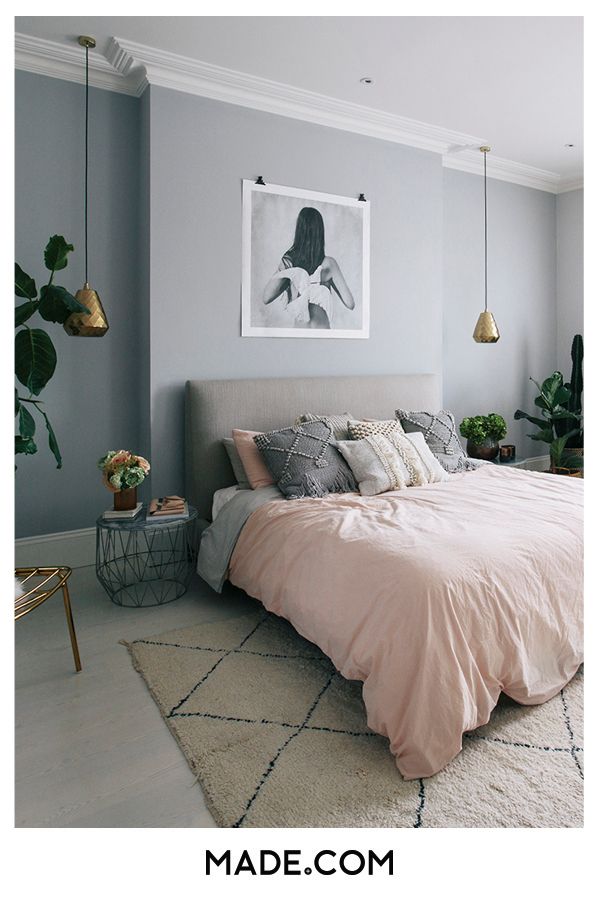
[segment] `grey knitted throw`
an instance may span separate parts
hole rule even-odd
[[[334,438],[332,426],[324,421],[313,421],[258,435],[253,439],[280,490],[288,500],[306,497],[322,497],[329,493],[357,491],[356,482],[348,465],[333,444]]]

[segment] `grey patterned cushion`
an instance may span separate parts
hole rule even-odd
[[[406,433],[420,431],[423,435],[427,444],[444,469],[451,473],[472,470],[479,468],[480,463],[467,457],[457,433],[453,414],[445,409],[435,413],[420,411],[410,411],[398,409],[395,414]]]
[[[331,425],[335,440],[349,440],[348,427],[348,422],[355,417],[350,413],[345,413],[333,415],[319,415],[308,412],[298,416],[294,424],[298,425],[309,422],[316,421],[323,421]]]
[[[357,490],[356,482],[348,465],[333,444],[334,439],[332,426],[320,420],[254,436],[254,441],[279,488],[287,499],[295,499],[303,497],[322,497],[329,493],[353,491]]]

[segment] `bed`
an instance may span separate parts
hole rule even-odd
[[[502,691],[521,704],[540,704],[559,692],[577,671],[583,659],[582,592],[582,481],[488,465],[442,482],[369,497],[349,493],[284,501],[275,488],[236,492],[203,535],[198,565],[200,574],[218,591],[226,578],[262,602],[268,610],[289,620],[299,633],[322,648],[345,678],[361,680],[369,727],[387,737],[398,767],[404,778],[423,778],[441,770],[461,749],[463,734],[487,723]],[[396,408],[437,410],[441,406],[439,380],[434,374],[350,377],[269,379],[188,382],[186,389],[186,494],[208,520],[214,492],[235,482],[221,439],[236,428],[265,431],[289,425],[300,412],[337,413],[350,410],[355,417],[390,418]]]

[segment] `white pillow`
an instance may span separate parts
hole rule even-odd
[[[220,489],[219,489],[213,494],[212,511],[212,521],[214,522],[224,505],[240,490],[245,490],[239,486],[241,485],[235,485]],[[251,490],[248,484],[246,489]]]

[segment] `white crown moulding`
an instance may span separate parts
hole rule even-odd
[[[524,186],[542,190],[552,193],[558,193],[561,179],[558,174],[502,158],[489,154],[487,160],[487,176],[495,179],[514,183]],[[446,154],[443,159],[443,167],[450,168],[483,176],[482,154],[478,147],[478,150],[466,149],[457,155]]]
[[[108,59],[122,76],[129,76],[141,67],[144,71],[146,83],[226,102],[404,144],[437,153],[443,153],[452,145],[477,143],[478,138],[317,93],[153,48],[121,38],[113,38],[109,44]]]
[[[85,84],[85,53],[75,40],[72,46],[19,33],[15,34],[15,68],[21,70],[78,83]],[[136,96],[142,92],[136,83],[134,79],[125,79],[117,72],[112,64],[98,51],[89,53],[89,80],[90,86]]]
[[[577,177],[571,178],[561,177],[557,191],[558,195],[564,193],[571,191],[584,189],[584,181],[583,177]]]
[[[487,140],[306,90],[200,61],[117,37],[110,39],[106,57],[98,52],[90,55],[90,82],[92,86],[140,97],[149,84],[389,141],[440,154],[444,167],[482,175],[480,147]],[[85,82],[84,59],[77,45],[70,46],[17,33],[15,68],[81,83]],[[556,194],[583,187],[583,179],[562,179],[558,174],[491,155],[487,162],[488,177]]]

